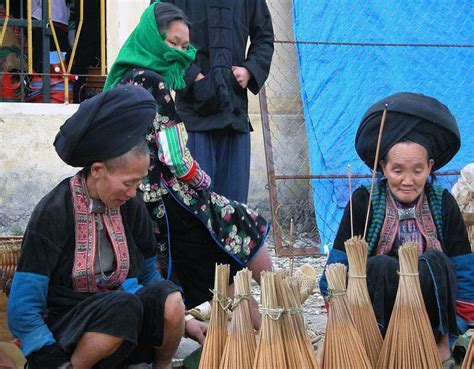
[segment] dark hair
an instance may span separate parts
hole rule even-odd
[[[432,183],[436,180],[436,176],[433,170],[433,168],[432,167],[430,173],[429,177],[429,181]],[[396,143],[396,144],[401,143],[416,143],[416,142],[411,140],[408,138],[402,138],[401,140]],[[387,152],[382,159],[383,162],[386,163],[388,162],[388,158],[389,152],[391,148],[387,151]],[[425,148],[427,152],[427,161],[429,164],[429,162],[432,158],[429,151]],[[381,173],[380,179],[383,175],[381,166],[379,164],[378,168],[380,168],[380,175]]]
[[[188,27],[191,31],[191,24],[189,20],[181,9],[176,6],[172,4],[157,2],[154,8],[154,12],[155,18],[159,33],[165,33],[168,29],[169,25],[172,21],[179,20],[183,21]]]
[[[128,161],[128,155],[132,152],[135,157],[142,156],[148,156],[150,152],[149,151],[148,146],[145,140],[141,141],[130,150],[127,152],[117,157],[103,161],[105,165],[110,172],[112,172],[119,168],[126,166]]]

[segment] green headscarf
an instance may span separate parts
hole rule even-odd
[[[144,11],[139,23],[121,48],[117,58],[111,68],[106,80],[104,87],[104,91],[117,86],[125,72],[132,67],[139,67],[152,70],[162,75],[168,84],[171,90],[181,89],[185,87],[184,75],[186,69],[195,58],[196,54],[196,49],[190,45],[187,51],[172,48],[164,42],[166,35],[159,33],[154,14],[154,8],[157,3],[153,3]]]

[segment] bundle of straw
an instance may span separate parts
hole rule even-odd
[[[227,309],[229,306],[227,295],[228,294],[229,276],[230,269],[229,265],[216,264],[215,273],[215,283],[214,287],[211,316],[206,337],[204,343],[200,360],[199,369],[218,369],[224,349],[227,336]]]
[[[418,274],[418,245],[414,243],[406,243],[399,248],[400,282],[392,313],[380,356],[377,365],[377,369],[407,368],[420,369],[434,369],[442,367],[435,340],[423,300]]]
[[[219,367],[221,369],[248,369],[252,368],[256,349],[256,340],[250,314],[250,306],[249,301],[251,297],[250,280],[251,282],[252,272],[245,268],[237,273],[234,279],[234,299],[232,307],[233,312],[229,330],[229,335],[226,342],[223,355]]]
[[[328,320],[326,328],[324,351],[322,369],[372,369],[369,359],[366,353],[361,339],[353,323],[348,307],[346,292],[346,268],[343,264],[337,263],[329,265],[326,269],[326,274],[329,291],[329,305]]]
[[[285,315],[290,318],[288,325],[284,324],[283,329],[284,336],[294,337],[295,345],[292,344],[295,354],[290,353],[291,346],[287,344],[285,347],[287,354],[289,368],[298,368],[319,369],[320,367],[316,359],[313,347],[306,333],[303,311],[301,307],[301,288],[298,277],[288,277],[283,280],[282,299],[285,310]],[[289,364],[294,361],[295,365]]]
[[[363,344],[372,366],[375,367],[381,351],[383,340],[379,329],[377,323],[368,291],[366,276],[366,270],[368,247],[367,242],[360,237],[355,236],[345,242],[345,247],[349,263],[349,274],[347,290],[347,299],[349,304],[349,308],[355,327],[362,340]]]
[[[473,369],[474,367],[474,343],[473,345],[474,337],[474,332],[470,339],[470,342],[467,349],[462,365],[461,369]]]
[[[285,351],[282,330],[282,321],[281,317],[283,313],[283,309],[278,305],[277,293],[275,283],[275,273],[271,272],[261,272],[261,302],[260,311],[262,315],[262,321],[260,335],[260,339],[257,346],[256,354],[253,369],[284,369],[288,368],[286,364]]]

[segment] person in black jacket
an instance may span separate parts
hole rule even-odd
[[[247,88],[256,95],[263,85],[268,76],[273,53],[273,29],[270,13],[264,0],[166,0],[162,2],[173,3],[183,10],[192,24],[191,42],[198,50],[195,62],[191,64],[186,73],[186,87],[177,93],[176,103],[178,112],[184,122],[189,133],[188,145],[193,156],[200,164],[203,170],[210,175],[213,185],[212,190],[236,201],[247,203],[250,166],[250,133],[252,129],[248,115],[248,105]],[[250,43],[247,51],[247,42],[250,37]]]

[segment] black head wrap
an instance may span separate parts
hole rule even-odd
[[[455,118],[446,106],[434,98],[419,94],[404,92],[389,96],[371,106],[365,114],[357,131],[355,141],[356,150],[361,159],[372,169],[374,164],[377,141],[383,110],[387,106],[387,113],[380,147],[379,158],[383,159],[392,146],[402,141],[409,140],[419,144],[426,148],[430,157],[434,160],[433,170],[437,170],[448,163],[460,148],[460,133]]]
[[[60,157],[66,164],[76,167],[84,167],[95,162],[112,159],[126,153],[144,139],[146,132],[151,125],[156,114],[155,100],[151,94],[144,88],[132,85],[125,85],[111,89],[81,103],[78,110],[61,126],[54,142],[55,149]]]

